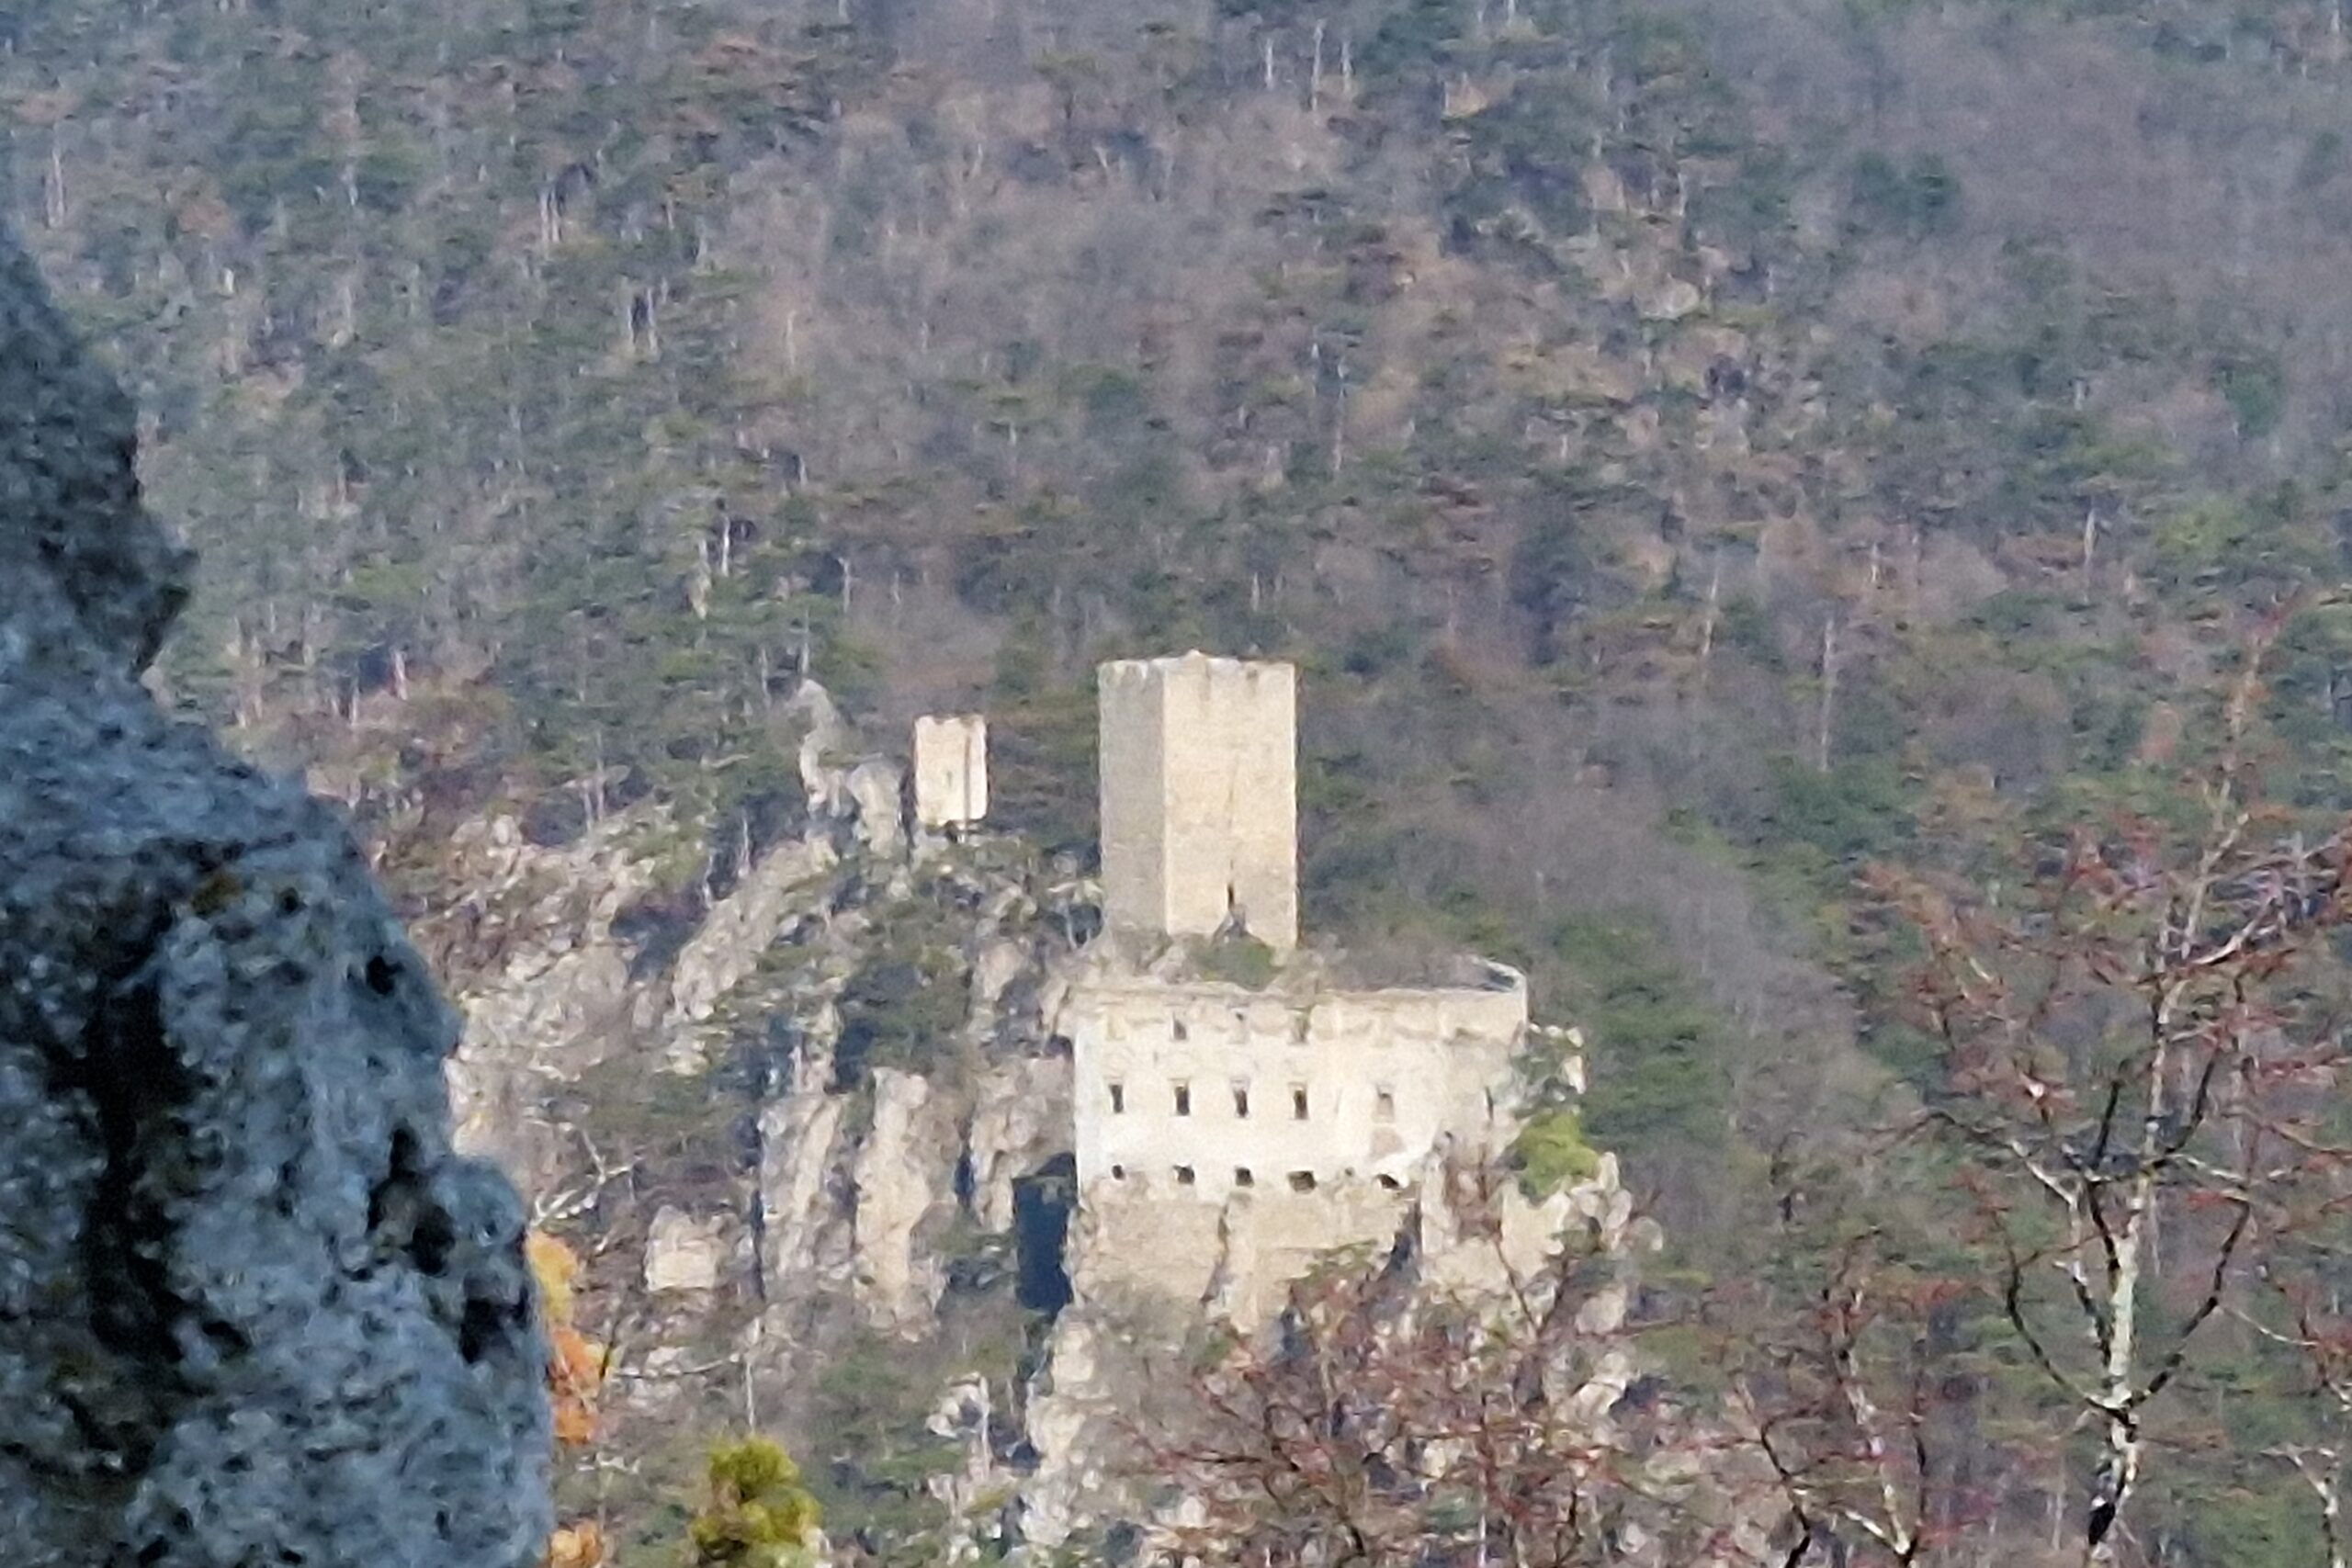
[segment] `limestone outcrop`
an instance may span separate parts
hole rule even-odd
[[[820,686],[806,681],[783,713],[798,725],[805,814],[757,845],[740,820],[717,852],[736,857],[727,893],[690,903],[677,884],[681,845],[711,852],[712,834],[640,802],[561,846],[534,844],[499,818],[464,824],[449,839],[459,898],[420,928],[467,1010],[469,1047],[452,1066],[469,1148],[497,1149],[528,1182],[541,1223],[594,1239],[588,1292],[642,1301],[632,1347],[611,1366],[602,1408],[616,1427],[674,1427],[744,1409],[793,1432],[833,1369],[877,1354],[903,1371],[887,1429],[947,1468],[924,1476],[950,1556],[1018,1541],[1043,1548],[1118,1521],[1168,1523],[1124,1486],[1120,1441],[1146,1401],[1183,1382],[1173,1359],[1206,1323],[1261,1327],[1331,1249],[1409,1259],[1413,1282],[1454,1303],[1521,1297],[1577,1225],[1616,1257],[1655,1248],[1606,1158],[1589,1182],[1539,1203],[1496,1178],[1491,1161],[1518,1126],[1507,1088],[1531,1021],[1521,976],[1469,961],[1370,989],[1340,956],[1295,951],[1283,961],[1223,930],[1176,942],[1103,930],[1102,889],[1012,832],[934,832],[905,822],[901,766],[870,753]],[[1596,1362],[1557,1392],[1603,1411],[1635,1371],[1625,1359]],[[1617,1288],[1579,1304],[1579,1332],[1602,1343],[1622,1328],[1632,1296]],[[1295,856],[1289,840],[1262,845],[1261,883],[1283,883]],[[1269,819],[1287,821],[1287,775],[1269,761],[1270,795]],[[1579,1057],[1562,1050],[1565,1077],[1581,1089]]]
[[[725,1224],[716,1219],[696,1220],[675,1208],[664,1204],[651,1221],[644,1254],[644,1280],[647,1290],[655,1293],[707,1292],[716,1289],[729,1260]]]
[[[860,1303],[876,1327],[903,1332],[914,1331],[929,1322],[945,1281],[937,1253],[917,1245],[919,1229],[928,1218],[953,1207],[956,1134],[951,1111],[927,1077],[885,1068],[874,1072],[872,1125],[854,1166],[855,1243],[860,1269],[854,1282]]]
[[[667,825],[633,811],[594,826],[573,844],[555,849],[533,844],[511,816],[469,819],[451,833],[446,848],[451,882],[464,896],[426,914],[412,932],[464,1016],[464,1042],[447,1070],[459,1150],[494,1162],[529,1190],[545,1191],[554,1181],[566,1151],[553,1126],[537,1111],[550,1085],[571,1081],[623,1045],[634,1000],[628,949],[613,930],[619,913],[654,884],[653,866],[634,841],[647,829]]]
[[[1318,1257],[1352,1245],[1359,1258],[1383,1258],[1408,1298],[1485,1311],[1548,1301],[1565,1232],[1585,1231],[1601,1257],[1629,1270],[1579,1304],[1577,1331],[1600,1348],[1592,1365],[1557,1391],[1598,1437],[1605,1435],[1604,1415],[1638,1371],[1612,1341],[1628,1311],[1630,1268],[1664,1243],[1655,1223],[1634,1217],[1613,1156],[1603,1156],[1590,1179],[1540,1201],[1530,1200],[1483,1160],[1464,1161],[1444,1148],[1430,1155],[1404,1196],[1363,1181],[1319,1190],[1312,1200],[1254,1190],[1234,1191],[1220,1204],[1141,1201],[1125,1214],[1114,1205],[1082,1206],[1072,1224],[1068,1256],[1077,1299],[1055,1320],[1025,1412],[1036,1464],[1020,1485],[1023,1538],[1052,1547],[1086,1525],[1150,1516],[1154,1505],[1131,1494],[1138,1457],[1130,1446],[1147,1405],[1166,1386],[1192,1333],[1207,1321],[1256,1329],[1276,1319],[1293,1285]],[[1160,1240],[1151,1257],[1138,1257],[1138,1219]]]
[[[978,1224],[987,1231],[1009,1235],[1015,1222],[1014,1183],[1018,1179],[1045,1168],[1069,1150],[1070,1063],[1067,1055],[1016,1055],[992,1066],[975,1087],[970,1128],[965,1145],[971,1190],[970,1207]]]
[[[786,921],[806,908],[805,889],[836,864],[837,856],[827,840],[815,836],[786,844],[762,857],[728,898],[721,899],[678,955],[673,970],[665,1015],[651,1011],[650,996],[639,1000],[639,1028],[661,1028],[673,1036],[673,1052],[691,1059],[699,1042],[690,1026],[708,1021],[719,999],[742,982],[775,942]]]
[[[0,1538],[28,1568],[130,1563],[208,1568],[266,1562],[365,1563],[373,1568],[512,1568],[535,1559],[546,1534],[544,1352],[521,1252],[522,1210],[503,1178],[453,1155],[442,1067],[458,1032],[339,820],[296,788],[236,762],[198,730],[168,722],[136,682],[185,595],[187,561],[140,507],[130,404],[76,344],[11,238],[0,233]]]

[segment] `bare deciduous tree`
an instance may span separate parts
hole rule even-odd
[[[1297,1285],[1283,1319],[1266,1337],[1235,1339],[1193,1382],[1197,1422],[1183,1432],[1138,1435],[1149,1475],[1175,1484],[1188,1500],[1164,1541],[1176,1559],[1286,1568],[1410,1564],[1417,1568],[1581,1568],[1593,1564],[1758,1562],[1770,1515],[1770,1481],[1744,1461],[1733,1432],[1673,1404],[1661,1380],[1638,1375],[1614,1259],[1571,1245],[1538,1279],[1515,1280],[1499,1299],[1474,1303],[1430,1288],[1400,1258],[1330,1269]]]
[[[2345,835],[2308,838],[2262,798],[2252,741],[2265,636],[2224,705],[2215,758],[2190,809],[2129,816],[2106,831],[2080,830],[2007,906],[1953,898],[1913,878],[1881,877],[1928,949],[1917,1002],[1944,1056],[1945,1083],[1914,1129],[1956,1170],[1989,1246],[2000,1318],[2060,1410],[2098,1433],[2101,1456],[2079,1498],[2081,1561],[2098,1565],[2120,1561],[2126,1514],[2148,1471],[2150,1406],[2185,1376],[2224,1311],[2242,1311],[2273,1258],[2331,1215],[2346,1154],[2324,1136],[2325,1094],[2344,1064],[2338,1034],[2307,977],[2326,957],[2319,939],[2346,921]]]
[[[1905,1567],[1931,1561],[1933,1366],[1917,1325],[1946,1282],[1917,1277],[1887,1258],[1874,1232],[1852,1238],[1827,1269],[1817,1299],[1786,1336],[1758,1335],[1747,1348],[1754,1359],[1734,1384],[1734,1398],[1750,1441],[1764,1458],[1787,1505],[1790,1564],[1805,1562],[1814,1551],[1850,1539],[1884,1562]]]

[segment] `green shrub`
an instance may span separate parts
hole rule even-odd
[[[1200,945],[1194,953],[1194,965],[1204,977],[1255,990],[1263,989],[1273,979],[1279,964],[1273,950],[1266,943],[1245,933],[1215,940]]]
[[[1530,1119],[1510,1148],[1510,1161],[1519,1174],[1521,1188],[1530,1198],[1538,1200],[1594,1177],[1600,1168],[1600,1155],[1585,1140],[1580,1113],[1573,1108],[1562,1107],[1540,1112]]]
[[[812,1561],[811,1546],[820,1513],[815,1498],[801,1485],[799,1472],[779,1446],[766,1438],[752,1438],[713,1450],[707,1469],[712,1501],[688,1526],[696,1568],[799,1568]]]
[[[960,956],[943,942],[924,942],[925,931],[910,931],[862,967],[851,978],[840,997],[841,1032],[836,1048],[836,1088],[844,1089],[865,1081],[876,1066],[925,1073],[935,1066],[968,1012],[968,983]]]

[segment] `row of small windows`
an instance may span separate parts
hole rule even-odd
[[[1170,1085],[1174,1115],[1186,1118],[1193,1114],[1192,1085],[1179,1081]],[[1396,1110],[1394,1091],[1385,1086],[1375,1089],[1375,1120],[1382,1122],[1394,1122]],[[1252,1114],[1250,1086],[1237,1083],[1230,1088],[1235,1118],[1247,1119]],[[1310,1118],[1309,1092],[1305,1085],[1294,1085],[1291,1089],[1293,1120],[1305,1122]],[[1107,1085],[1112,1112],[1123,1115],[1126,1110],[1125,1085],[1115,1080]]]
[[[1300,1170],[1289,1173],[1288,1184],[1293,1191],[1303,1193],[1316,1191],[1317,1179],[1312,1171]],[[1194,1166],[1179,1165],[1173,1168],[1174,1179],[1181,1186],[1197,1186],[1198,1173]],[[1256,1184],[1253,1169],[1238,1166],[1233,1172],[1233,1185],[1238,1188],[1254,1188]],[[1394,1176],[1383,1174],[1375,1179],[1383,1189],[1391,1191],[1400,1190],[1401,1184]],[[1110,1168],[1110,1174],[1114,1180],[1127,1180],[1128,1171],[1125,1166],[1114,1163]]]

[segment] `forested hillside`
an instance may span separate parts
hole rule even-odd
[[[649,913],[709,897],[799,804],[788,695],[805,671],[884,734],[919,711],[986,709],[1002,824],[1091,853],[1094,662],[1194,646],[1299,661],[1306,927],[1374,954],[1472,946],[1530,970],[1540,1009],[1596,1042],[1587,1134],[1620,1154],[1687,1258],[1727,1267],[1775,1173],[1862,1137],[1930,1068],[1920,1035],[1897,1021],[1892,927],[1857,877],[1869,863],[1997,885],[2027,834],[2138,799],[2215,747],[2219,689],[2254,618],[2293,590],[2341,578],[2352,543],[2352,51],[2337,0],[145,0],[0,2],[10,214],[141,401],[151,498],[203,552],[202,594],[163,677],[170,696],[352,804],[415,899],[448,893],[435,853],[455,821],[503,806],[549,843],[650,795],[691,828]],[[2316,610],[2288,621],[2267,698],[2277,790],[2301,807],[2333,806],[2352,731],[2352,628]],[[2299,1561],[2220,1549],[2182,1522],[2178,1562]]]

